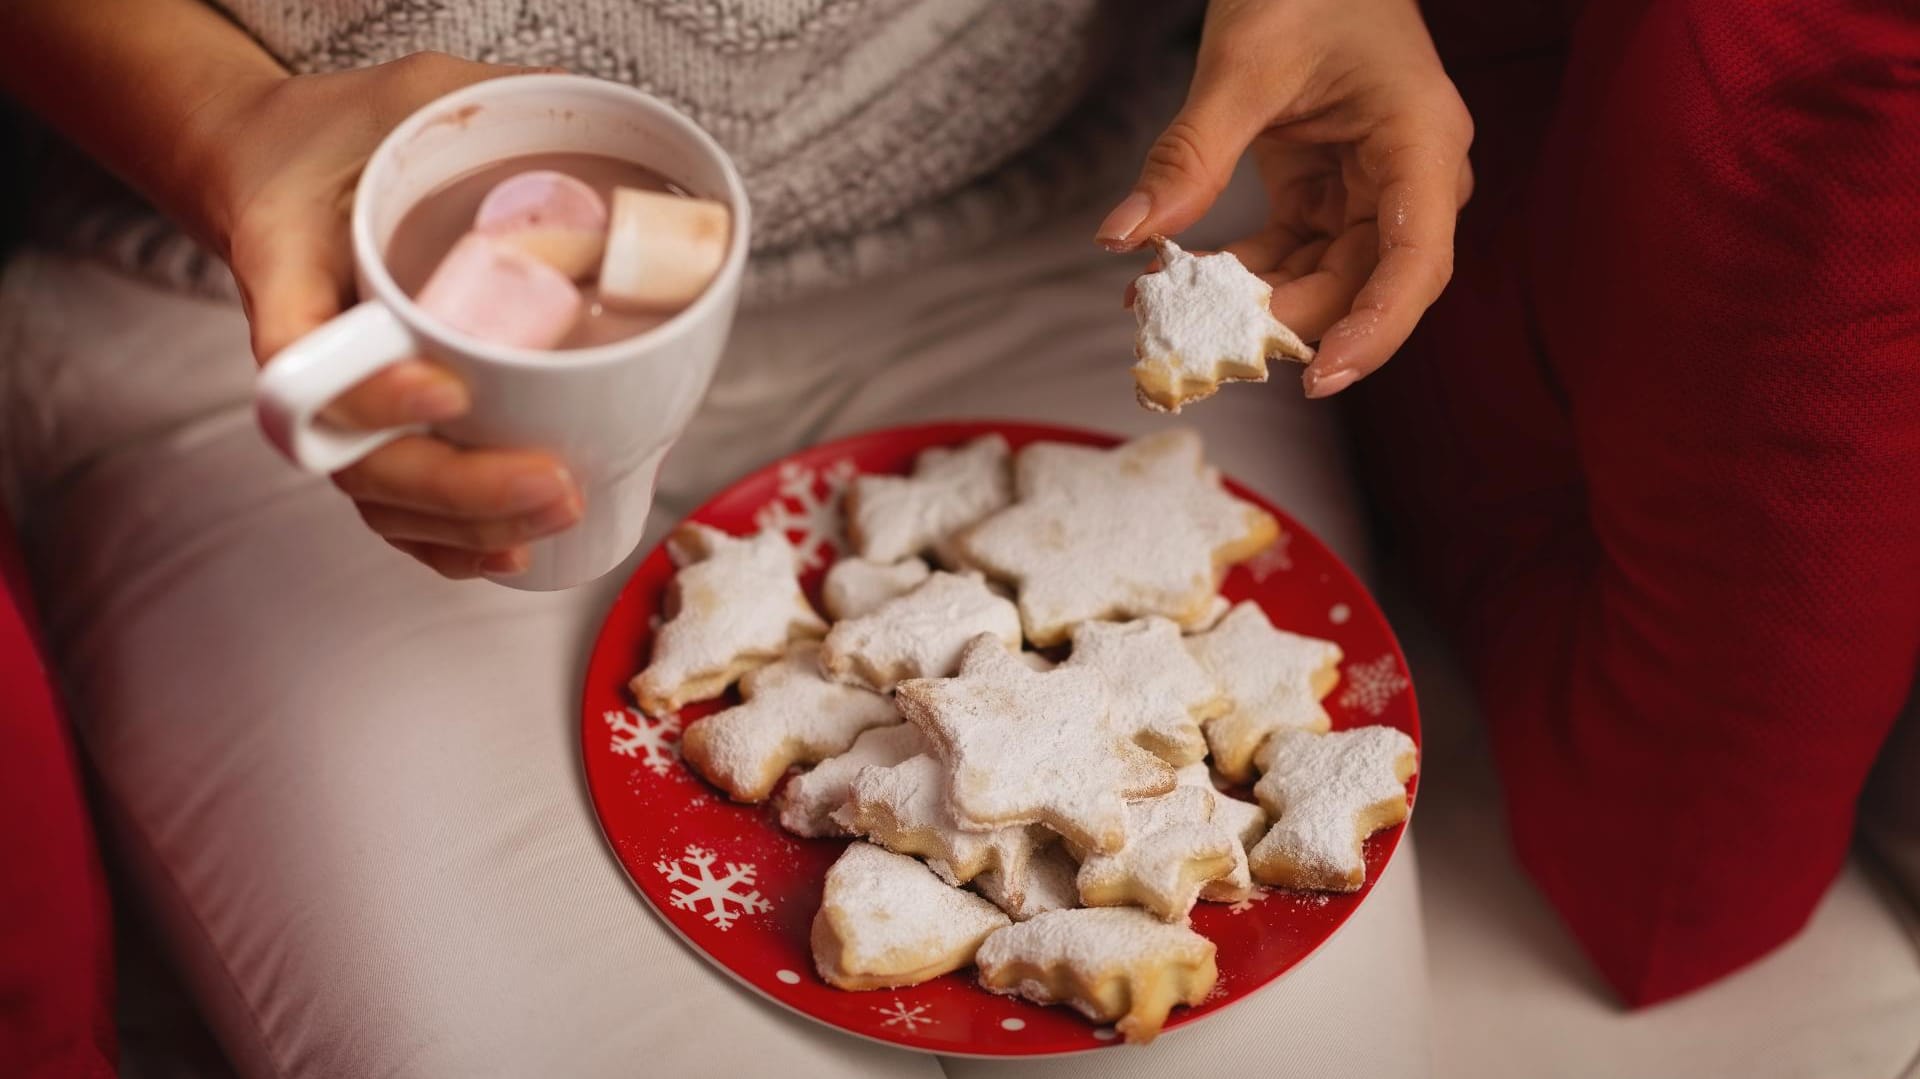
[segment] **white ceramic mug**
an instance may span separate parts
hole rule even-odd
[[[265,433],[298,467],[324,475],[346,467],[392,439],[422,427],[353,432],[328,424],[318,415],[333,399],[377,370],[410,356],[424,356],[447,366],[465,380],[473,403],[469,415],[432,429],[437,436],[468,446],[543,448],[562,456],[584,493],[585,514],[572,529],[533,543],[529,570],[499,582],[528,590],[557,590],[589,581],[614,569],[636,546],[645,529],[658,468],[705,393],[731,327],[748,248],[749,209],[743,184],[725,153],[703,130],[661,101],[624,85],[570,75],[524,75],[480,82],[438,99],[396,126],[372,156],[357,186],[350,226],[362,302],[284,349],[263,368],[256,385],[256,408]],[[444,183],[505,158],[553,152],[589,152],[633,161],[732,209],[732,232],[725,264],[703,294],[669,321],[634,337],[590,348],[542,352],[487,344],[433,321],[400,290],[386,268],[382,253],[406,210]]]

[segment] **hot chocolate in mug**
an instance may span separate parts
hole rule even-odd
[[[350,225],[361,303],[282,350],[263,367],[256,385],[256,406],[264,432],[298,467],[324,475],[347,467],[394,438],[425,429],[417,426],[371,431],[344,430],[321,419],[322,409],[362,379],[401,359],[421,355],[454,371],[470,389],[470,413],[432,432],[462,446],[547,449],[563,458],[582,490],[585,516],[569,530],[531,543],[529,569],[498,582],[527,590],[558,590],[593,580],[618,566],[640,541],[649,516],[658,468],[703,398],[731,327],[748,250],[749,210],[743,184],[728,157],[706,132],[659,100],[624,85],[570,75],[524,75],[479,82],[430,103],[396,127],[372,155],[356,189]],[[395,282],[383,256],[400,221],[417,202],[454,180],[505,159],[553,153],[589,153],[628,160],[666,176],[690,193],[727,204],[733,218],[724,262],[704,293],[661,324],[634,336],[584,349],[534,350],[494,345],[453,330],[422,311]]]

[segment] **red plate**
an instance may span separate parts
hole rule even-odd
[[[781,1005],[841,1030],[910,1049],[972,1056],[1025,1057],[1087,1051],[1116,1043],[1112,1028],[1097,1028],[1066,1007],[1044,1007],[980,990],[965,970],[904,990],[849,992],[828,987],[813,971],[808,939],[826,871],[846,841],[803,839],[782,831],[769,808],[733,804],[679,761],[675,748],[681,726],[717,709],[718,705],[691,707],[677,719],[656,723],[632,709],[625,683],[644,663],[672,567],[662,547],[641,564],[607,617],[592,654],[583,701],[583,758],[591,796],[607,839],[641,894],[668,926],[732,977]],[[1259,601],[1276,626],[1335,640],[1346,654],[1340,686],[1326,703],[1336,729],[1378,722],[1396,727],[1420,741],[1416,707],[1403,655],[1385,619],[1352,572],[1287,514],[1231,481],[1231,490],[1276,514],[1286,534],[1278,546],[1227,576],[1225,596]],[[878,431],[815,447],[762,469],[724,490],[691,518],[736,534],[771,525],[783,526],[812,562],[805,583],[811,592],[839,547],[838,493],[854,473],[903,473],[919,451],[999,431],[1015,447],[1041,439],[1110,446],[1120,440],[1088,431],[1012,423],[973,421]],[[1367,844],[1368,887],[1348,896],[1275,892],[1243,905],[1198,904],[1191,924],[1218,945],[1219,985],[1202,1006],[1174,1011],[1166,1028],[1178,1029],[1250,995],[1306,958],[1352,915],[1399,844],[1403,826],[1376,834]]]

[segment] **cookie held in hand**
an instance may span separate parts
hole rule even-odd
[[[1178,413],[1184,404],[1213,395],[1222,383],[1232,381],[1266,382],[1271,357],[1310,362],[1314,351],[1271,313],[1272,288],[1228,252],[1193,256],[1165,237],[1155,237],[1161,268],[1136,279],[1134,309],[1138,326],[1134,375],[1138,399],[1149,409]]]

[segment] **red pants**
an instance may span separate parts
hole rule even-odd
[[[1912,682],[1920,652],[1920,12],[1896,1],[1594,0],[1558,27],[1533,4],[1493,21],[1479,4],[1456,0],[1430,10],[1436,36],[1476,120],[1476,193],[1463,218],[1454,282],[1404,351],[1355,396],[1361,449],[1398,553],[1465,653],[1488,717],[1518,856],[1603,972],[1631,1004],[1657,1001],[1710,981],[1768,951],[1798,930],[1844,860],[1862,781]]]
[[[0,748],[0,888],[0,1074],[25,1079],[112,1076],[116,1055],[113,1029],[111,939],[107,900],[78,783],[72,746],[28,627],[26,592],[7,522],[0,517]]]

